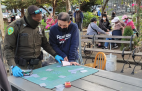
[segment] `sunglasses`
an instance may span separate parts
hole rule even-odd
[[[40,10],[37,10],[32,13],[37,14],[38,14],[42,12],[42,9],[38,9]]]

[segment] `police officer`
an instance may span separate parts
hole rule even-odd
[[[22,69],[26,69],[27,67],[31,68],[32,67],[33,69],[40,68],[42,64],[41,59],[42,61],[42,54],[40,50],[42,46],[43,48],[43,49],[49,53],[53,56],[54,56],[57,61],[59,62],[64,59],[60,56],[55,54],[57,53],[55,52],[47,41],[44,30],[40,24],[40,22],[42,19],[42,10],[37,7],[37,6],[32,5],[30,6],[29,6],[26,12],[24,17],[13,22],[7,27],[6,32],[5,38],[4,41],[4,48],[5,56],[7,60],[8,64],[11,68],[12,70],[13,76],[17,77],[21,77],[23,76],[21,68]]]

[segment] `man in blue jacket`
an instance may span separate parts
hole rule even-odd
[[[79,8],[80,7],[76,7],[76,10],[74,14],[75,21],[78,26],[78,27],[80,30],[81,32],[82,30],[82,25],[84,16],[82,12]]]
[[[58,15],[58,23],[57,23],[53,26],[50,28],[49,40],[50,44],[56,53],[61,56],[64,60],[64,61],[68,61],[72,64],[71,65],[73,64],[74,65],[80,65],[76,62],[75,62],[78,58],[78,54],[77,50],[79,45],[79,31],[77,25],[70,21],[70,17],[68,13],[62,12]]]

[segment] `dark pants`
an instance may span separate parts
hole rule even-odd
[[[81,32],[82,30],[82,23],[80,22],[76,22],[77,25],[80,30]]]
[[[122,36],[122,31],[120,30],[115,30],[112,32],[112,36]],[[121,40],[121,37],[120,39],[116,38],[112,39],[115,40]],[[114,46],[114,43],[113,44]],[[116,43],[115,42],[115,44],[116,44]]]

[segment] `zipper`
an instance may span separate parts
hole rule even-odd
[[[34,48],[34,58],[35,56],[35,37],[34,39],[35,33],[34,35],[34,30],[32,30],[33,36]]]

